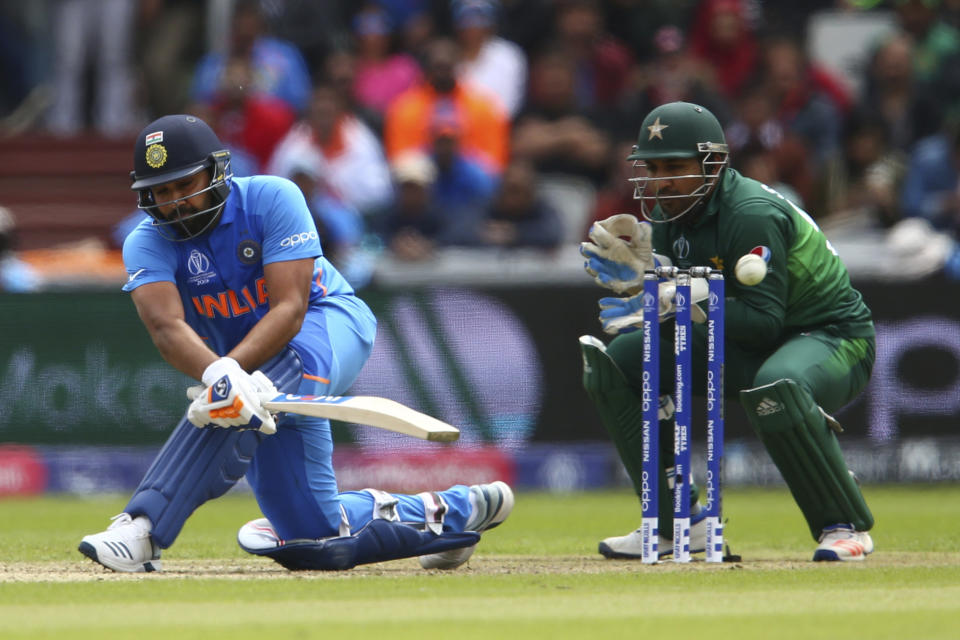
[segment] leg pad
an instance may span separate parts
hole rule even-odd
[[[312,540],[280,541],[276,547],[263,549],[241,546],[246,552],[269,557],[289,570],[315,570],[334,571],[350,569],[357,565],[366,564],[436,553],[475,545],[480,539],[480,534],[473,532],[454,533],[449,531],[439,535],[410,524],[390,521],[378,518],[371,521],[354,535]]]
[[[786,482],[808,523],[812,536],[817,539],[824,527],[844,523],[852,524],[857,531],[867,531],[872,527],[874,520],[858,486],[846,465],[834,431],[810,394],[791,379],[782,379],[774,383],[741,391],[740,398],[751,423]]]

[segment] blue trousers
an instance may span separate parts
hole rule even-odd
[[[354,533],[374,518],[375,497],[368,491],[339,492],[332,461],[333,445],[329,420],[284,413],[275,434],[266,436],[257,432],[210,428],[197,429],[183,417],[124,510],[132,516],[145,515],[153,522],[154,539],[163,549],[172,545],[187,518],[200,504],[224,494],[245,472],[260,508],[282,539],[321,538],[342,534],[342,525]],[[321,314],[311,314],[289,348],[261,367],[282,391],[310,395],[342,395],[350,388],[371,353],[376,329],[375,318],[359,299],[354,309],[330,306]],[[443,522],[446,530],[463,531],[471,511],[468,486],[457,485],[439,493],[448,508]],[[414,495],[395,495],[400,521],[423,522],[426,516],[423,500]]]

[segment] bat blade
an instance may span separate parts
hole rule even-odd
[[[280,394],[261,397],[263,407],[272,412],[286,412],[366,425],[396,432],[430,441],[441,442],[452,442],[459,438],[459,430],[455,427],[390,399],[373,396],[303,396],[291,394]]]

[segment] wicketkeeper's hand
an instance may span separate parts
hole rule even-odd
[[[193,399],[187,413],[188,420],[197,427],[211,426],[250,429],[257,429],[266,434],[276,433],[275,417],[261,405],[260,393],[275,395],[278,392],[270,380],[261,372],[257,371],[252,375],[247,373],[231,358],[224,357],[216,361],[207,368],[203,375],[203,382],[207,385]],[[192,386],[188,391],[188,396],[195,392]]]
[[[590,242],[581,242],[580,251],[587,260],[584,265],[586,272],[593,277],[596,283],[617,293],[636,293],[642,288],[644,271],[655,267],[651,241],[652,229],[649,223],[639,221],[632,214],[617,214],[604,220],[592,223],[588,235]]]
[[[611,335],[615,335],[633,332],[641,327],[643,320],[643,292],[634,296],[621,298],[613,297],[606,297],[599,300],[600,311],[599,318],[604,332]]]

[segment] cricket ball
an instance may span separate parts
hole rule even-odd
[[[754,253],[748,253],[740,258],[737,262],[735,268],[735,276],[740,283],[746,286],[753,286],[759,284],[765,277],[767,273],[767,261],[759,255]]]

